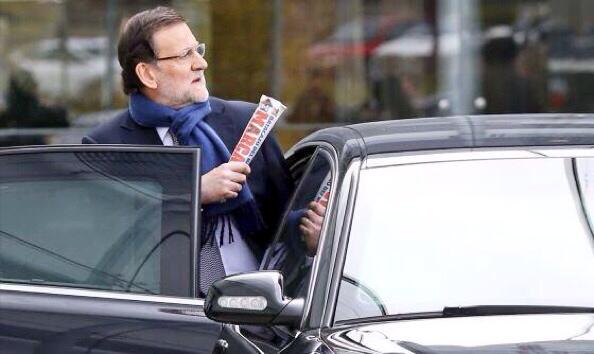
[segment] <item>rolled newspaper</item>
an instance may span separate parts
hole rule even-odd
[[[239,141],[231,154],[230,161],[242,161],[249,164],[257,153],[263,142],[273,127],[280,116],[286,108],[282,103],[268,96],[262,95],[258,107],[250,119]]]
[[[325,177],[321,185],[320,186],[315,198],[314,201],[320,204],[325,207],[327,206],[332,184],[330,171]]]

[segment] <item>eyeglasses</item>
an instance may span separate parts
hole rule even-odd
[[[199,43],[195,48],[191,48],[184,52],[183,54],[179,55],[163,57],[154,59],[158,61],[174,59],[180,61],[186,61],[190,59],[194,53],[198,54],[200,57],[204,57],[206,51],[206,47],[205,43]]]

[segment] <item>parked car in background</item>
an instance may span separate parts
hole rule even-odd
[[[320,65],[328,67],[333,67],[340,61],[346,58],[358,57],[367,58],[376,47],[387,38],[388,35],[400,27],[398,21],[392,17],[388,16],[368,16],[350,21],[337,27],[333,34],[323,40],[313,44],[308,50],[308,56],[311,62],[316,62]]]
[[[66,97],[74,99],[84,99],[80,95],[84,93],[88,94],[90,89],[95,85],[94,90],[100,92],[101,82],[105,77],[107,70],[106,56],[108,49],[108,41],[106,37],[68,37],[63,44],[59,38],[48,38],[24,46],[11,53],[10,58],[11,62],[24,70],[31,72],[38,86],[39,94],[47,99],[54,101]],[[116,68],[120,68],[115,56],[110,63]]]
[[[593,352],[594,287],[589,280],[594,276],[593,231],[594,115],[548,115],[473,116],[378,122],[323,129],[300,141],[285,155],[297,186],[259,272],[232,275],[214,283],[205,299],[197,298],[196,259],[198,254],[197,183],[199,149],[178,147],[85,146],[0,149],[0,347],[15,353],[51,352],[168,353],[578,353]],[[325,207],[320,232],[302,236],[296,222],[313,200]]]

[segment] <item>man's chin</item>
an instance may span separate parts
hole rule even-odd
[[[208,100],[209,98],[209,93],[207,89],[205,88],[203,91],[194,96],[194,102],[204,102]]]

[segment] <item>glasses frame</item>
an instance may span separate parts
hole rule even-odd
[[[190,49],[186,52],[183,54],[164,57],[160,57],[160,58],[155,56],[155,60],[157,61],[161,61],[175,59],[182,61],[191,57],[192,54],[195,53],[199,55],[199,56],[203,58],[206,52],[206,44],[204,43],[200,43],[195,46],[195,47]]]

